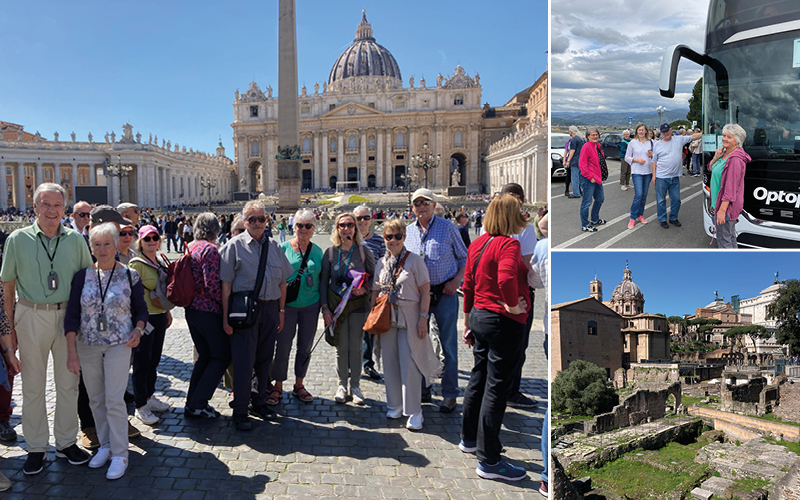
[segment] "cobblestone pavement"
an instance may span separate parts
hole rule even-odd
[[[1,497],[9,499],[69,498],[170,499],[312,499],[345,497],[431,499],[520,499],[537,497],[542,461],[539,438],[546,409],[547,387],[546,378],[547,362],[542,349],[542,299],[536,299],[536,318],[523,374],[522,390],[540,401],[536,410],[507,409],[501,436],[509,460],[528,469],[528,479],[515,483],[480,479],[475,472],[476,458],[457,449],[461,424],[461,396],[455,413],[443,414],[438,411],[439,385],[435,383],[433,404],[423,404],[424,428],[418,432],[407,431],[404,420],[387,420],[384,388],[381,384],[362,378],[361,388],[367,400],[364,406],[334,404],[333,397],[336,388],[335,351],[322,340],[314,352],[305,387],[316,397],[312,404],[303,404],[287,392],[276,409],[281,417],[274,423],[255,420],[252,432],[236,432],[230,420],[229,393],[221,388],[217,390],[211,404],[224,414],[218,421],[204,422],[183,419],[182,411],[192,367],[192,342],[180,307],[174,310],[175,322],[168,331],[157,384],[157,395],[172,406],[152,428],[131,417],[143,435],[130,441],[130,465],[124,478],[107,482],[104,470],[70,465],[63,459],[56,460],[52,445],[42,473],[26,477],[21,470],[26,453],[21,424],[21,379],[15,379],[12,423],[20,435],[15,446],[0,445],[0,469],[15,485]],[[470,350],[461,343],[459,350],[459,384],[463,396],[472,363]],[[47,399],[51,425],[56,395],[50,374]],[[313,240],[326,248],[327,237],[318,236]]]

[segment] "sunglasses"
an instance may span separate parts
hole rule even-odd
[[[134,232],[132,231],[120,231],[119,234],[120,237],[128,237],[128,236],[132,237],[134,236]]]
[[[298,229],[304,228],[309,230],[314,228],[315,227],[314,224],[309,223],[301,224],[303,223],[294,224],[296,225],[294,226]]]
[[[432,202],[429,200],[417,200],[413,201],[413,206],[417,207],[422,206],[429,206]]]
[[[149,235],[144,237],[141,239],[145,242],[158,241],[160,240],[160,236],[155,234],[151,236]]]
[[[251,224],[255,224],[258,223],[262,224],[266,222],[266,217],[264,216],[252,216],[245,220]]]
[[[362,221],[371,220],[371,216],[369,215],[365,215],[363,216],[359,216],[355,218],[359,221]]]
[[[391,241],[394,237],[397,241],[401,241],[404,237],[405,235],[401,233],[396,233],[398,234],[384,234],[383,237],[386,241]]]
[[[338,226],[339,228],[344,229],[351,229],[355,227],[355,224],[353,223],[339,223]]]
[[[90,213],[76,213],[77,216],[82,218],[86,218],[90,217]]]

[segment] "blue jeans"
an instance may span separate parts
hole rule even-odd
[[[680,177],[671,177],[669,178],[656,178],[657,214],[659,222],[667,222],[666,201],[666,196],[669,192],[670,204],[670,209],[669,220],[677,220],[681,203],[680,196]]]
[[[581,178],[579,166],[570,167],[570,173],[573,191],[573,196],[580,196],[580,186]]]
[[[650,184],[652,178],[652,174],[631,174],[635,192],[631,208],[631,213],[630,218],[634,220],[643,215]]]
[[[444,371],[441,379],[442,393],[442,398],[455,398],[459,395],[458,384],[458,336],[457,331],[458,309],[459,300],[457,294],[451,295],[443,294],[438,304],[429,308],[430,315],[434,317],[439,327],[439,338],[444,358]],[[425,382],[430,385],[430,380]]]
[[[580,213],[582,227],[588,227],[590,222],[598,222],[600,209],[604,201],[604,193],[602,184],[593,183],[581,174],[580,179],[580,185],[583,192]],[[591,221],[588,219],[589,213],[589,206],[592,205],[592,198],[594,201],[591,212]]]
[[[700,154],[692,154],[692,172],[698,174],[702,174],[702,155]]]

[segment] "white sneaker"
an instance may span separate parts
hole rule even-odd
[[[351,387],[351,392],[353,399],[353,403],[359,405],[363,404],[365,400],[361,392],[359,387]]]
[[[387,418],[394,419],[398,419],[402,417],[403,415],[403,409],[401,408],[394,409],[390,408],[387,412]]]
[[[344,403],[346,402],[347,394],[347,389],[343,386],[339,386],[335,395],[334,399],[336,403]]]
[[[112,459],[106,475],[107,479],[112,480],[120,478],[125,474],[127,468],[128,462],[127,458],[117,457],[113,457]]]
[[[91,468],[99,468],[105,465],[110,458],[111,454],[110,448],[100,447],[95,455],[89,462],[88,466]]]
[[[164,412],[170,409],[170,405],[157,399],[156,396],[152,396],[152,397],[148,399],[146,406],[152,412]]]
[[[135,413],[137,418],[143,423],[149,425],[153,425],[159,421],[159,417],[153,414],[151,410],[146,406],[137,409]]]
[[[418,430],[422,429],[423,425],[423,415],[421,411],[410,416],[406,425],[407,429],[412,430]]]

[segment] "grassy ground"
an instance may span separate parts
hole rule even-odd
[[[584,421],[588,421],[593,420],[594,416],[580,415],[574,415],[564,419],[553,420],[553,424],[565,424],[575,422]]]
[[[350,204],[359,203],[374,203],[373,200],[367,198],[359,195],[351,195],[349,198],[349,202]]]
[[[800,423],[796,422],[783,420],[777,417],[772,413],[768,413],[764,415],[756,418],[760,418],[761,419],[784,424],[796,426],[800,427]]]
[[[688,445],[672,443],[658,450],[637,450],[626,454],[616,461],[609,463],[598,469],[580,471],[579,475],[590,475],[594,484],[619,495],[634,500],[674,498],[675,492],[684,492],[687,498],[690,491],[712,474],[708,464],[700,464],[693,462],[698,450],[709,443],[709,433],[704,433],[696,442]]]

